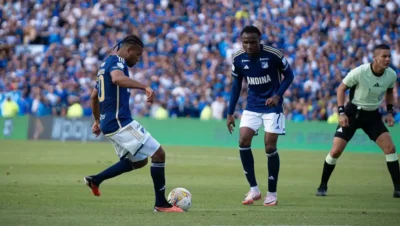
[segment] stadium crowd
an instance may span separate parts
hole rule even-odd
[[[157,118],[174,117],[195,117],[221,119],[225,117],[232,79],[230,74],[232,54],[241,48],[240,31],[245,25],[254,24],[261,29],[263,43],[274,46],[283,52],[295,73],[295,80],[285,95],[285,112],[289,121],[319,120],[337,123],[335,89],[350,69],[372,60],[371,50],[375,44],[386,43],[392,47],[392,68],[400,75],[400,0],[354,0],[344,1],[322,0],[263,0],[259,1],[209,0],[147,0],[143,1],[123,0],[90,0],[83,1],[57,0],[0,0],[0,98],[4,115],[4,105],[13,106],[20,115],[31,114],[38,116],[53,115],[65,115],[76,117],[91,115],[89,96],[95,84],[97,68],[107,55],[111,47],[129,33],[139,34],[146,46],[141,61],[129,71],[131,77],[150,85],[157,93],[157,102],[150,107],[146,106],[144,92],[132,91],[131,104],[133,117],[148,116]],[[245,104],[246,85],[236,111],[239,116]],[[395,119],[400,122],[400,113]],[[394,90],[399,94],[399,86]]]

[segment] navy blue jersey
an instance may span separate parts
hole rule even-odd
[[[115,70],[119,70],[129,77],[128,67],[126,64],[124,59],[120,57],[115,55],[111,55],[102,63],[100,68],[97,74],[97,79],[96,88],[98,92],[99,105],[100,109],[100,127],[103,133],[107,135],[113,133],[117,131],[121,128],[127,125],[133,121],[130,110],[129,105],[129,100],[130,94],[129,89],[120,87],[113,83],[111,76],[111,72]]]
[[[283,113],[283,98],[281,98],[277,106],[269,107],[266,104],[266,100],[277,94],[282,97],[288,87],[293,80],[293,74],[288,63],[281,52],[277,49],[266,45],[261,45],[261,51],[258,57],[251,57],[243,50],[238,51],[234,56],[232,67],[232,76],[241,83],[242,79],[244,78],[248,86],[248,93],[246,110],[259,113]],[[285,84],[282,84],[283,74],[285,75],[285,81],[287,77],[288,79]]]

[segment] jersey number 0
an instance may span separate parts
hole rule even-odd
[[[99,102],[103,102],[105,99],[105,91],[104,82],[104,78],[103,73],[104,75],[104,70],[100,70],[98,74],[98,90],[99,88],[98,92],[98,96]]]

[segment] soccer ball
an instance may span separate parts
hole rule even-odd
[[[183,188],[175,188],[169,193],[168,198],[168,202],[172,205],[174,205],[180,208],[185,211],[187,211],[190,209],[191,205],[191,194],[187,189]]]

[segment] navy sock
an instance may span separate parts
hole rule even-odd
[[[394,189],[397,191],[400,191],[400,175],[399,166],[399,162],[397,159],[396,161],[388,162],[387,160],[387,166],[389,171],[394,185]]]
[[[321,179],[321,183],[319,187],[321,188],[325,188],[326,190],[328,182],[331,175],[336,165],[334,164],[328,164],[325,160],[324,162],[323,171]]]
[[[321,183],[319,187],[319,188],[323,189],[327,189],[327,185],[330,177],[335,168],[338,158],[333,158],[329,153],[326,158],[324,162],[323,171],[321,179]]]
[[[151,168],[151,175],[153,180],[155,195],[155,206],[162,207],[164,206],[168,203],[165,197],[165,186],[166,182],[165,175],[165,162],[152,162]]]
[[[99,185],[105,180],[115,177],[123,173],[128,172],[133,170],[134,168],[131,161],[127,158],[124,159],[111,166],[102,172],[93,177],[96,184]]]
[[[257,186],[257,185],[254,168],[254,159],[252,153],[251,147],[240,147],[240,154],[241,160],[246,177],[251,187],[253,187]]]
[[[271,192],[275,192],[277,191],[277,187],[278,177],[280,166],[280,160],[279,155],[276,149],[274,151],[270,151],[267,155],[268,159],[268,191]]]

